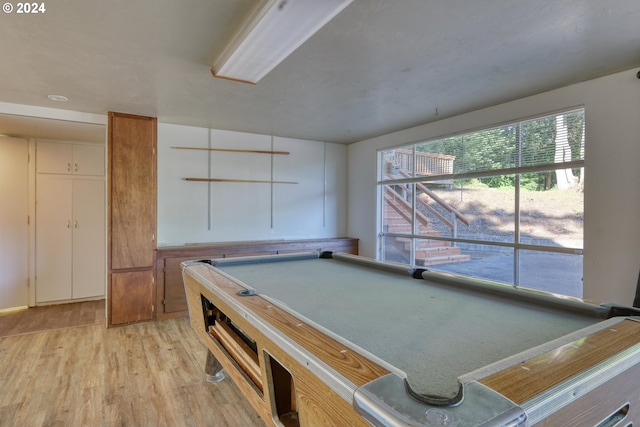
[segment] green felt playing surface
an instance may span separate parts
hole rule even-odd
[[[412,389],[419,394],[452,397],[458,393],[458,377],[500,360],[601,321],[599,317],[583,315],[479,293],[398,274],[359,266],[341,261],[325,259],[305,259],[301,260],[239,265],[218,265],[222,271],[256,289],[258,293],[278,300],[294,311],[405,372]]]

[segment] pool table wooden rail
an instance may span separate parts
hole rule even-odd
[[[284,310],[274,306],[271,302],[259,296],[241,297],[236,293],[244,288],[206,264],[190,266],[190,272],[184,275],[191,324],[204,343],[222,365],[227,373],[266,422],[275,426],[273,419],[276,413],[273,380],[267,368],[270,364],[265,354],[273,358],[291,373],[294,384],[300,425],[319,426],[352,425],[370,426],[367,422],[352,409],[350,396],[338,392],[310,370],[309,362],[302,364],[256,327],[256,322],[249,321],[224,299],[235,301],[280,331],[301,347],[307,349],[312,355],[312,359],[316,359],[347,380],[346,388],[356,388],[388,373],[388,370],[356,352],[346,348],[344,344],[335,340]],[[267,386],[260,391],[246,373],[246,366],[242,366],[241,358],[237,359],[230,357],[231,352],[209,334],[203,316],[198,314],[202,306],[201,296],[205,297],[230,318],[240,328],[257,343],[261,382]],[[216,284],[216,290],[225,294],[223,298],[194,278],[192,272]]]
[[[479,381],[508,397],[517,404],[521,404],[550,388],[577,375],[588,368],[615,356],[619,353],[637,344],[640,337],[640,322],[627,319],[616,324],[580,339],[501,371]]]
[[[479,379],[480,383],[496,391],[527,410],[531,421],[541,418],[541,425],[596,425],[609,415],[615,413],[627,403],[634,402],[625,409],[625,426],[631,422],[640,423],[640,389],[634,379],[640,378],[640,321],[630,318],[610,319],[609,326],[579,339],[507,368],[485,378]],[[550,399],[556,407],[564,400],[565,406],[549,414]]]

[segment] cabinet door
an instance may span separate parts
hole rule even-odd
[[[156,119],[114,114],[110,114],[110,202],[111,270],[134,268],[153,268],[155,259],[156,202],[156,159],[155,155],[156,133]]]
[[[105,148],[102,146],[83,144],[76,144],[60,142],[38,141],[37,146],[37,173],[66,174],[97,176],[105,176]]]
[[[104,147],[100,146],[76,144],[73,147],[73,174],[80,175],[104,176],[105,172],[105,152]]]
[[[55,175],[39,175],[36,184],[36,302],[43,302],[72,299],[72,274],[71,269],[72,257],[72,181],[70,177]]]
[[[118,325],[143,321],[152,320],[153,316],[153,296],[154,292],[153,279],[153,271],[147,270],[145,271],[117,272],[111,273],[110,286],[111,286],[110,295],[111,300],[110,309],[110,325]]]
[[[106,273],[105,198],[105,184],[103,180],[80,179],[73,180],[73,283],[72,298],[83,298],[101,296],[105,294]]]
[[[73,151],[73,147],[71,144],[51,142],[38,141],[36,150],[36,168],[38,173],[67,174],[72,174]]]

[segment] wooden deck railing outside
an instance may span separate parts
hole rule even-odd
[[[429,175],[452,174],[455,156],[415,151],[415,174],[429,176]],[[409,172],[413,171],[414,161],[414,154],[413,150],[397,149],[394,152],[394,166],[396,166],[401,170]]]

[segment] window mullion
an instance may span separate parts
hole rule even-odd
[[[518,286],[520,282],[520,267],[519,256],[520,254],[518,246],[520,242],[520,222],[521,218],[520,213],[520,183],[521,174],[517,173],[514,177],[514,225],[515,229],[514,232],[514,257],[513,274],[514,286]],[[522,157],[522,128],[521,123],[516,123],[516,168],[520,168]]]

